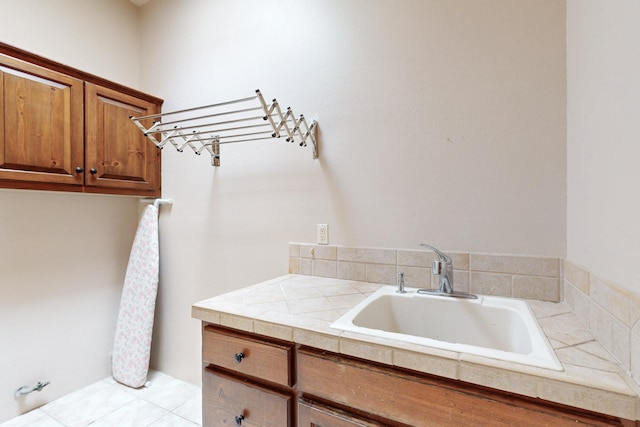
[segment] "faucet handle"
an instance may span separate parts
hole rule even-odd
[[[435,275],[440,275],[446,272],[446,264],[442,261],[434,260],[432,264],[432,273]]]

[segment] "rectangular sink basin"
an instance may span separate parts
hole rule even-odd
[[[432,347],[560,371],[564,369],[525,301],[509,298],[479,295],[477,299],[464,299],[433,295],[418,294],[415,289],[406,288],[407,293],[397,294],[394,286],[383,286],[332,324],[331,328]]]

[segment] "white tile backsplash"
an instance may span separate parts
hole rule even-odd
[[[469,257],[470,270],[502,273],[521,274],[526,275],[552,277],[559,277],[559,272],[560,259],[534,256],[512,255],[482,254],[471,253]]]
[[[330,245],[319,245],[300,243],[290,243],[289,252],[289,272],[295,274],[309,275],[396,285],[399,272],[405,272],[405,285],[410,287],[431,288],[437,287],[438,277],[431,274],[431,265],[438,258],[431,250],[418,250],[375,248],[359,248]],[[480,293],[501,296],[537,299],[556,302],[561,300],[560,258],[514,255],[495,255],[444,251],[453,259],[454,273],[454,288],[460,291]]]

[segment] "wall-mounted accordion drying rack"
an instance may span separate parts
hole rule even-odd
[[[275,98],[269,106],[265,101],[259,89],[254,96],[188,109],[139,117],[129,116],[132,120],[149,140],[161,149],[170,142],[179,152],[183,152],[185,147],[190,147],[198,156],[205,150],[210,153],[213,166],[220,166],[220,145],[284,137],[286,141],[304,146],[311,142],[313,149],[313,158],[318,159],[317,121],[313,120],[309,125],[302,114],[296,118],[290,107],[283,111]]]

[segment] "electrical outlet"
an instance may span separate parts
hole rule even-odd
[[[317,227],[317,243],[325,245],[329,243],[328,232],[328,224],[318,224]]]

